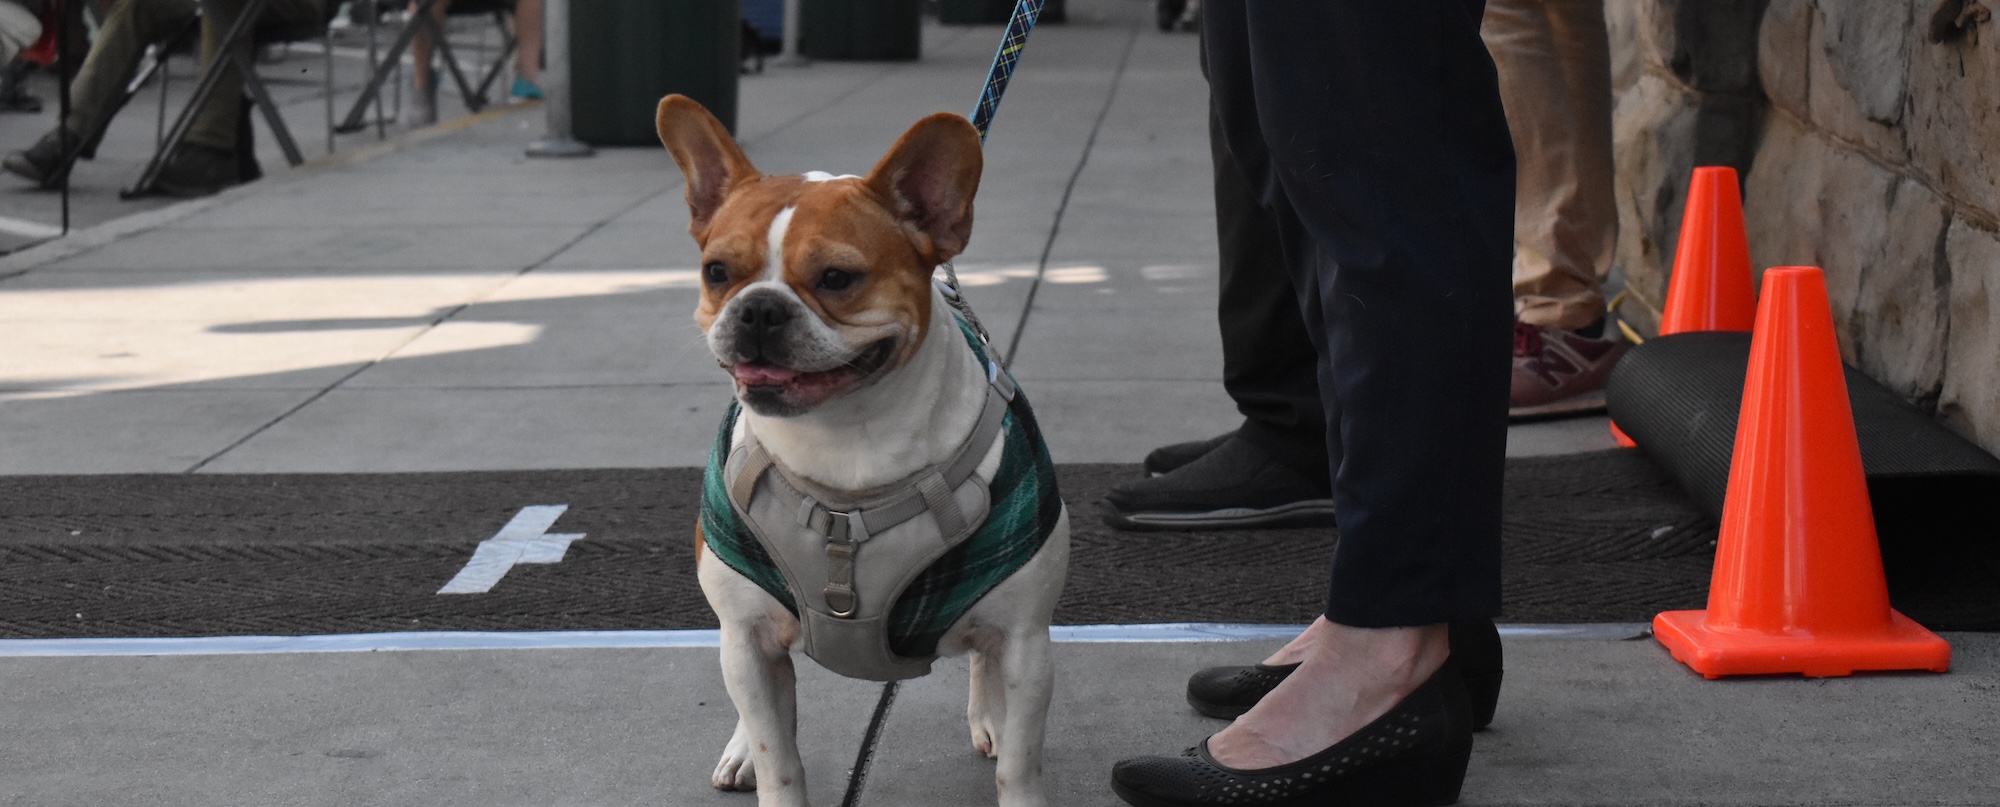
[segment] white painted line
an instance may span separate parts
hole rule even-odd
[[[554,564],[562,559],[570,542],[583,538],[584,534],[543,534],[567,510],[567,505],[535,505],[522,508],[494,537],[482,541],[464,567],[439,590],[438,595],[487,593],[516,563]]]
[[[0,216],[0,232],[32,238],[50,238],[60,235],[63,231],[59,226],[45,224],[34,221],[4,216]]]
[[[1157,623],[1132,625],[1051,626],[1051,639],[1057,642],[1106,643],[1139,643],[1289,640],[1303,631],[1306,626],[1215,623]],[[1649,635],[1650,626],[1645,623],[1597,623],[1593,624],[1502,624],[1497,627],[1503,637],[1525,639],[1618,640],[1641,638]]]
[[[713,648],[719,645],[719,631],[712,629],[677,630],[502,632],[415,632],[289,636],[236,636],[165,638],[0,639],[0,657],[66,657],[210,655],[448,650]],[[1290,639],[1305,627],[1201,623],[1170,623],[1166,624],[1061,626],[1051,627],[1052,640],[1067,643],[1175,643]],[[1500,634],[1509,638],[1615,641],[1645,637],[1647,626],[1641,623],[1611,623],[1607,624],[1501,625]]]
[[[147,656],[357,652],[429,650],[459,650],[716,647],[720,641],[716,630],[672,630],[666,631],[456,632],[417,632],[291,636],[233,636],[170,638],[104,638],[0,640],[0,657],[47,656]]]
[[[1114,643],[1206,642],[1221,641],[1249,641],[1269,639],[1289,640],[1304,630],[1304,625],[1264,625],[1217,623],[1157,623],[1158,624],[1057,626],[1050,627],[1052,642]]]

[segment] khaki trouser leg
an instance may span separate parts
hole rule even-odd
[[[116,111],[113,107],[136,72],[148,44],[163,42],[196,17],[196,0],[121,0],[107,17],[72,84],[72,107],[65,126],[78,136],[86,134],[106,116]]]
[[[242,76],[232,66],[222,72],[211,95],[197,112],[186,138],[187,142],[232,153],[236,149],[237,119],[243,112]],[[202,24],[201,62],[205,67],[216,58],[220,41],[238,15],[247,0],[204,0],[205,13]],[[263,22],[269,24],[305,24],[323,20],[324,0],[273,0],[266,7]],[[239,43],[245,55],[249,55],[250,42]]]
[[[1500,89],[1518,161],[1513,278],[1518,319],[1533,325],[1569,329],[1585,327],[1604,315],[1603,280],[1609,271],[1617,230],[1611,145],[1611,98],[1608,44],[1602,0],[1488,0],[1481,33],[1498,69]]]

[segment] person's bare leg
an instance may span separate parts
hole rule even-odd
[[[1236,769],[1261,769],[1298,761],[1332,746],[1387,712],[1433,675],[1450,655],[1447,625],[1387,628],[1358,628],[1335,623],[1321,617],[1267,663],[1300,662],[1300,667],[1240,718],[1207,740],[1210,754],[1220,763]]]
[[[421,30],[411,39],[410,50],[413,61],[412,72],[412,86],[420,90],[435,87],[435,75],[433,64],[435,45],[427,31]],[[439,0],[432,7],[432,15],[440,30],[444,30],[444,24],[451,0]],[[415,13],[415,4],[411,5],[410,13]]]
[[[543,35],[543,23],[542,0],[517,0],[514,16],[517,42],[516,62],[518,75],[532,84],[540,86],[541,59]]]

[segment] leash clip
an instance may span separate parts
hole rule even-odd
[[[943,279],[933,278],[934,283],[939,289],[948,304],[958,312],[978,337],[982,345],[990,345],[991,341],[989,334],[963,295],[952,261],[948,260],[938,265],[945,275]]]

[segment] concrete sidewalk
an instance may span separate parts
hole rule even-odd
[[[542,128],[539,112],[473,119],[460,131],[428,132],[387,157],[283,175],[216,196],[139,215],[0,260],[0,339],[11,351],[0,377],[0,429],[14,436],[0,473],[387,471],[700,465],[727,389],[692,325],[697,265],[677,171],[661,149],[609,149],[577,162],[527,160],[521,150]],[[1013,366],[1045,416],[1058,462],[1133,461],[1150,446],[1230,429],[1238,418],[1219,389],[1220,347],[1213,321],[1215,243],[1201,81],[1192,37],[1143,28],[1135,2],[1081,6],[1075,22],[1040,31],[992,132],[973,241],[957,265],[973,302],[1004,346],[1027,320]],[[930,111],[970,109],[998,36],[990,28],[930,28],[922,62],[823,64],[744,77],[739,138],[766,172],[864,172],[909,124]],[[1526,449],[1609,447],[1598,425],[1574,421],[1522,430]],[[1032,313],[1023,309],[1038,270],[1045,270]]]
[[[0,474],[266,473],[699,466],[729,390],[692,325],[698,271],[676,169],[660,149],[605,149],[586,161],[529,161],[521,149],[543,130],[539,113],[488,116],[407,137],[398,146],[110,223],[1,260]],[[322,654],[18,657],[0,653],[0,805],[752,804],[751,796],[710,791],[707,774],[733,723],[711,648],[463,650]],[[1034,397],[1057,462],[1134,462],[1154,445],[1222,432],[1238,420],[1221,388],[1204,92],[1193,37],[1152,30],[1148,3],[1074,0],[1069,23],[1037,30],[991,134],[972,247],[957,264],[970,298],[1003,346],[1021,334],[1014,370]],[[2000,641],[1959,634],[1953,674],[1703,682],[1629,629],[1509,633],[1509,679],[1496,726],[1479,740],[1466,804],[2000,804],[1991,715],[2000,714]],[[969,111],[1001,31],[996,27],[930,27],[919,63],[823,63],[743,77],[739,139],[764,171],[863,173],[910,123],[933,110]],[[1049,765],[1058,804],[1109,805],[1108,764],[1128,754],[1174,752],[1218,728],[1180,702],[1185,675],[1203,665],[1257,660],[1269,641],[1061,645]],[[940,664],[941,674],[907,684],[890,713],[861,805],[990,804],[990,766],[972,753],[963,720],[963,664]],[[802,730],[817,803],[837,804],[880,689],[804,665]],[[1610,446],[1601,417],[1515,427],[1511,453],[1564,453]]]
[[[711,648],[654,648],[0,659],[0,686],[8,720],[0,745],[0,805],[153,805],[750,805],[751,795],[712,791],[708,775],[735,722]],[[1706,682],[1671,661],[1656,642],[1583,628],[1572,635],[1509,634],[1507,679],[1495,724],[1477,738],[1463,805],[1988,805],[2000,803],[1992,756],[2000,641],[1990,634],[1955,634],[1955,672],[1813,680],[1787,677]],[[1121,757],[1178,752],[1224,724],[1192,714],[1181,698],[1186,674],[1199,666],[1255,661],[1276,644],[1265,642],[1057,644],[1058,691],[1049,726],[1047,764],[1053,804],[1110,807],[1109,768]],[[903,807],[958,807],[993,803],[992,763],[972,750],[965,719],[966,665],[948,659],[930,676],[905,683],[888,712],[858,804]],[[878,698],[879,686],[838,677],[800,663],[800,742],[815,804],[839,804]]]

